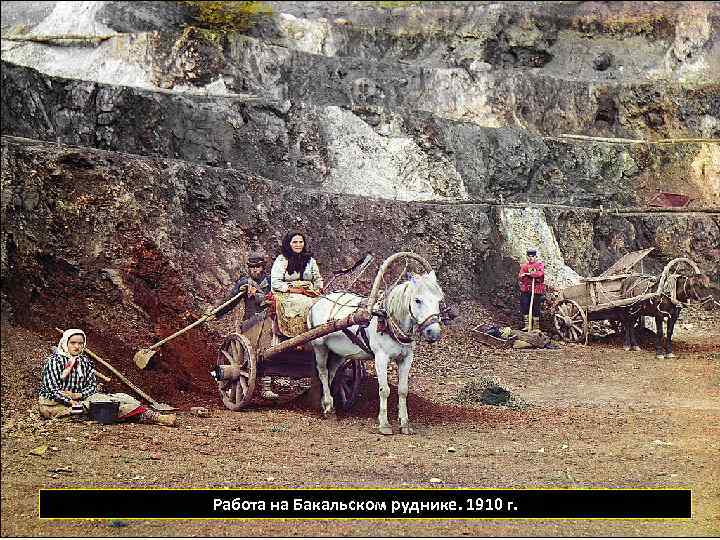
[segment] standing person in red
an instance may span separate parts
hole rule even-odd
[[[539,330],[539,322],[541,307],[544,300],[545,285],[544,282],[544,263],[540,261],[537,255],[537,249],[531,248],[526,251],[528,261],[521,265],[518,275],[518,281],[521,293],[520,300],[520,305],[525,325],[522,331]],[[531,299],[532,297],[532,320],[530,320],[529,312],[530,308]],[[532,294],[534,286],[534,295]]]

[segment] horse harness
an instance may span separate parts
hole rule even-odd
[[[348,339],[354,343],[358,347],[370,356],[374,356],[370,346],[366,330],[366,326],[358,325],[358,330],[354,333],[347,328],[342,329],[342,331]],[[367,299],[363,298],[358,305],[357,308],[367,307]]]
[[[384,308],[382,317],[378,322],[378,332],[383,333],[387,333],[395,340],[402,344],[410,344],[413,340],[412,335],[409,335],[404,332],[397,321]],[[412,303],[408,301],[408,311],[412,319],[415,323],[413,328],[411,328],[411,333],[421,333],[430,325],[441,322],[441,316],[440,312],[432,314],[421,321],[415,316],[412,310]]]
[[[413,339],[412,335],[408,335],[400,326],[393,316],[389,314],[384,307],[380,310],[372,314],[378,316],[377,331],[382,334],[386,333],[392,338],[398,342],[406,345],[412,343]],[[346,328],[341,331],[357,346],[369,355],[374,356],[369,343],[369,339],[364,326],[359,326],[355,333]],[[415,323],[414,328],[412,333],[421,333],[430,325],[441,322],[441,315],[439,312],[428,316],[423,321],[419,321],[412,311],[412,305],[409,301],[408,308],[411,317]],[[367,298],[363,300],[358,307],[367,307]]]
[[[683,285],[683,289],[686,297],[688,301],[692,298],[688,293],[688,282],[690,282],[690,289],[694,298],[694,299],[698,301],[700,305],[704,304],[711,301],[716,305],[720,306],[720,304],[714,298],[712,294],[709,294],[703,298],[698,293],[696,289],[696,281],[686,280]]]
[[[694,281],[686,279],[683,284],[683,289],[686,299],[685,303],[677,299],[677,280],[680,276],[677,274],[670,274],[663,291],[658,291],[659,297],[649,301],[651,308],[664,318],[671,318],[673,314],[661,309],[664,299],[668,300],[672,306],[671,310],[676,310],[687,306],[691,299],[696,300],[703,304],[709,301],[717,303],[710,294],[704,298],[700,297],[695,287],[696,283]],[[645,277],[643,277],[648,283],[645,292],[653,285],[652,280]],[[633,284],[628,290],[631,291],[643,280],[641,279]],[[630,310],[631,314],[636,314],[640,312],[642,306],[638,307],[634,313],[631,305]],[[656,300],[657,304],[653,304]]]

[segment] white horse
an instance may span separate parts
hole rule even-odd
[[[399,419],[401,432],[406,435],[414,433],[408,422],[407,402],[409,374],[412,365],[415,333],[431,343],[439,340],[442,334],[440,314],[440,304],[444,295],[437,282],[435,271],[420,275],[411,275],[410,279],[393,287],[384,298],[383,306],[386,317],[373,316],[363,338],[357,325],[347,329],[355,336],[352,340],[343,332],[336,332],[317,338],[311,342],[314,350],[319,377],[322,384],[323,394],[321,403],[323,413],[326,417],[335,413],[333,400],[329,385],[340,362],[336,362],[330,369],[330,377],[328,377],[328,354],[333,353],[341,359],[349,357],[368,359],[374,357],[379,389],[380,404],[378,418],[380,433],[390,436],[393,432],[387,418],[387,399],[390,392],[387,376],[388,361],[394,360],[398,366]],[[308,328],[312,328],[333,319],[340,319],[356,311],[364,299],[356,294],[337,292],[321,297],[311,308],[308,315]]]

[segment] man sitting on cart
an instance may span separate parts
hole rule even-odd
[[[244,299],[244,309],[242,320],[246,321],[259,313],[264,312],[267,303],[266,296],[270,291],[270,279],[266,272],[267,258],[263,253],[255,251],[248,256],[248,276],[242,276],[238,279],[230,293],[230,297],[236,296],[244,286],[248,286]],[[267,400],[276,400],[280,397],[272,389],[272,382],[271,377],[267,376],[261,379],[262,389],[261,398]],[[216,319],[224,316],[238,305],[239,300],[234,302],[216,313]]]
[[[520,306],[525,325],[522,331],[540,330],[539,319],[545,291],[544,276],[544,264],[538,257],[538,253],[536,248],[529,248],[526,253],[528,261],[521,265],[518,275],[518,281],[521,293],[520,300]],[[531,302],[532,304],[532,319],[530,314]]]

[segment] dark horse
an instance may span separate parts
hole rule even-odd
[[[651,316],[655,318],[657,331],[656,336],[656,358],[676,358],[672,351],[672,335],[682,307],[689,302],[693,301],[702,302],[711,299],[717,303],[718,293],[718,287],[712,283],[706,274],[695,274],[690,276],[678,276],[670,284],[670,292],[666,288],[665,293],[644,298],[639,298],[655,291],[659,278],[651,276],[630,276],[623,281],[621,292],[623,298],[629,298],[638,297],[638,302],[625,308],[623,324],[624,330],[624,350],[640,350],[637,340],[636,328],[639,324],[642,316]],[[667,318],[666,347],[662,348],[663,332],[663,322]]]

